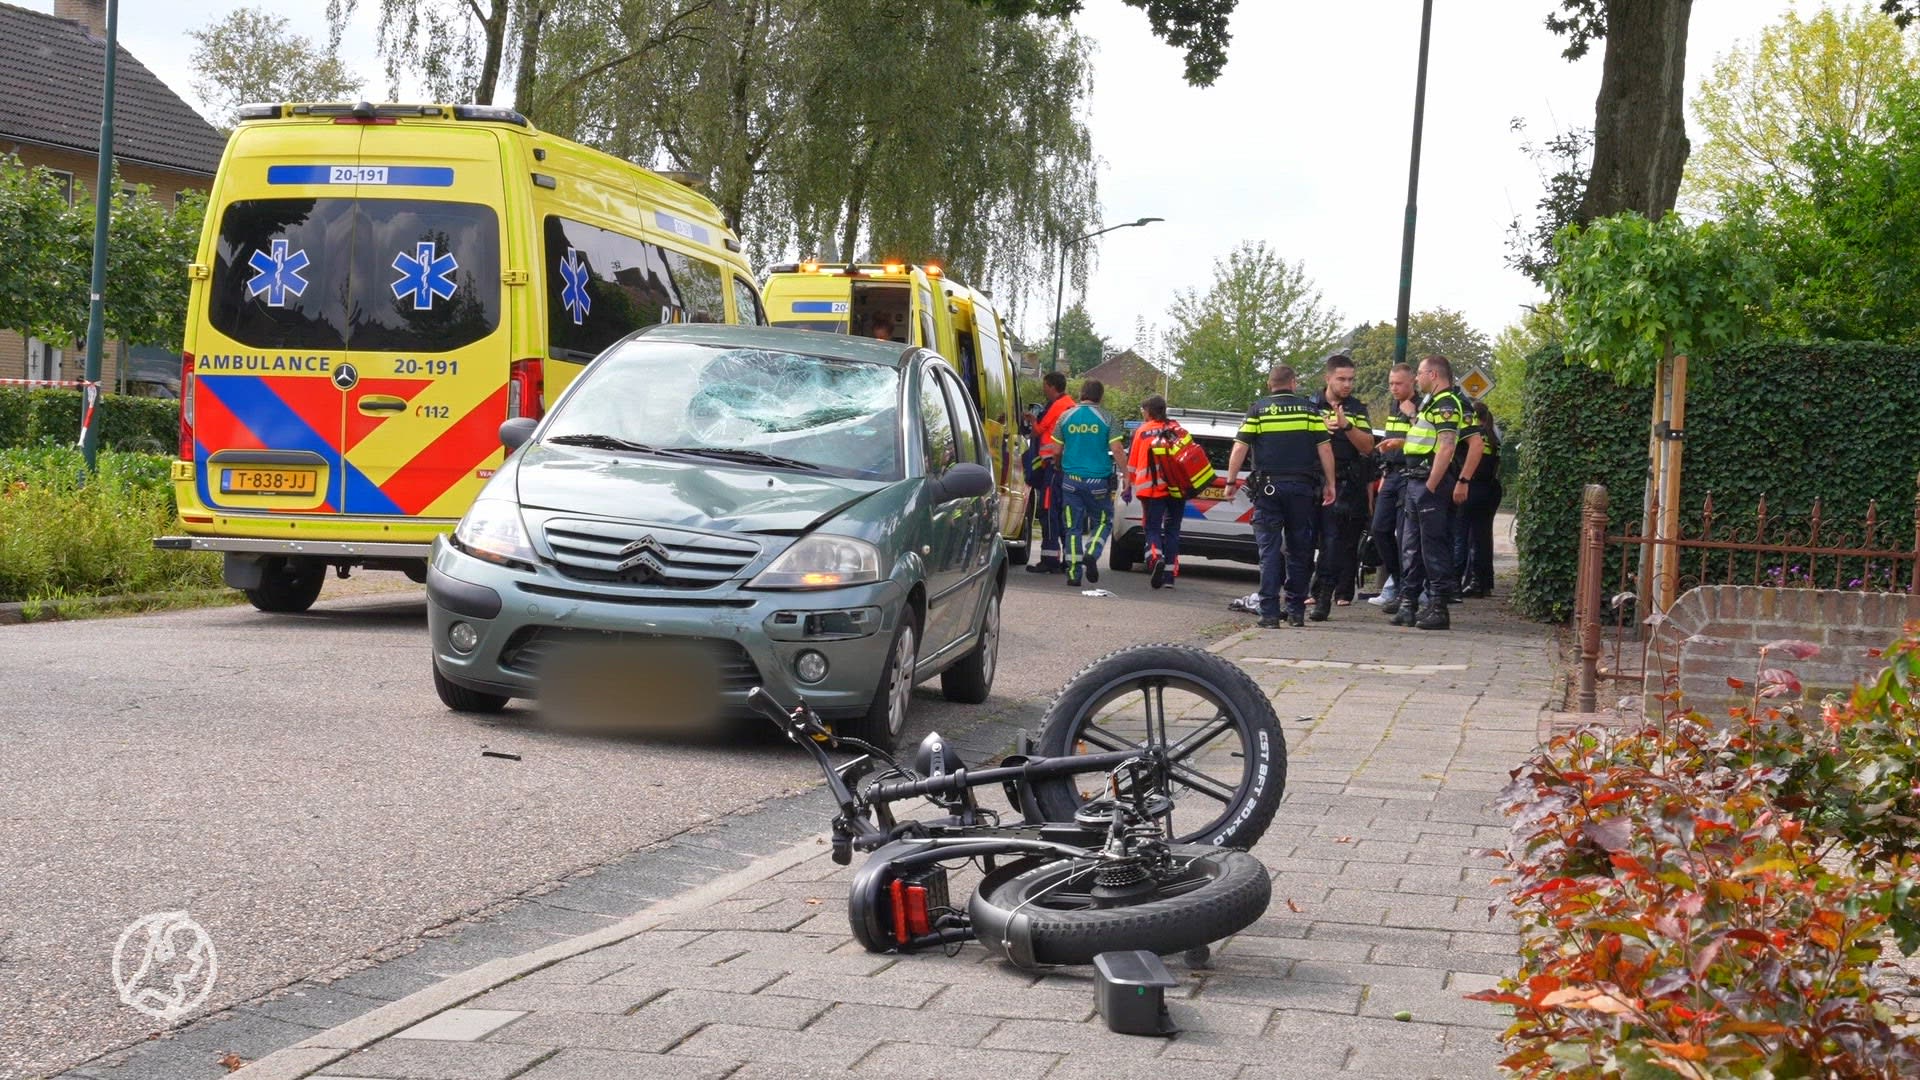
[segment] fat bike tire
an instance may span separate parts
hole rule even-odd
[[[1088,895],[1096,865],[1087,859],[1024,859],[1003,866],[984,878],[968,905],[971,924],[978,939],[986,948],[1019,967],[1089,964],[1099,952],[1145,950],[1164,955],[1183,953],[1226,938],[1254,923],[1266,911],[1272,895],[1268,869],[1247,852],[1197,845],[1170,845],[1173,861],[1183,868],[1173,880],[1122,906],[1094,907]]]
[[[1177,771],[1169,793],[1184,811],[1169,829],[1171,841],[1247,850],[1265,833],[1284,796],[1287,762],[1284,734],[1268,696],[1239,665],[1205,650],[1183,645],[1158,644],[1129,647],[1099,658],[1068,681],[1047,710],[1036,750],[1043,756],[1060,757],[1130,748],[1140,744],[1103,729],[1108,710],[1140,701],[1146,740],[1179,748],[1210,729],[1215,735],[1186,751],[1191,756],[1218,739],[1237,739],[1238,779],[1229,784],[1212,777],[1201,788],[1185,784]],[[1070,822],[1081,805],[1089,774],[1045,778],[1034,783],[1034,793],[1045,819]],[[1167,727],[1165,692],[1171,690],[1209,703],[1215,715],[1191,732]],[[1162,721],[1156,734],[1150,707],[1158,687]],[[1194,762],[1176,755],[1175,767],[1190,767]]]

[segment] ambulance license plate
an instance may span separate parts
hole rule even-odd
[[[227,468],[222,470],[221,493],[229,494],[311,495],[317,491],[317,473],[311,470]]]
[[[1227,491],[1224,485],[1212,485],[1203,490],[1200,496],[1202,498],[1212,500],[1225,500],[1228,498]]]

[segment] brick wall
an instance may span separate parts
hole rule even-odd
[[[1789,669],[1801,680],[1808,701],[1842,690],[1878,672],[1884,665],[1869,652],[1890,645],[1906,622],[1920,619],[1920,595],[1732,586],[1704,586],[1687,591],[1676,601],[1653,637],[1644,689],[1646,713],[1657,716],[1665,707],[1658,699],[1666,672],[1676,669],[1688,705],[1711,717],[1721,715],[1733,692],[1725,681],[1731,676],[1752,686],[1761,663],[1760,646],[1782,638],[1805,640],[1822,648],[1810,659],[1770,658],[1765,666]]]

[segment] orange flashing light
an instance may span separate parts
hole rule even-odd
[[[892,274],[898,274],[905,273],[906,269],[905,263],[890,263],[883,264],[883,269],[885,273]]]
[[[802,581],[804,585],[812,587],[833,585],[840,584],[843,579],[843,574],[814,572],[802,574]]]
[[[800,264],[800,272],[807,273],[817,273],[821,267],[818,261],[805,261]]]
[[[942,276],[942,271],[939,266],[931,264],[925,267],[925,271],[929,277],[938,278]]]

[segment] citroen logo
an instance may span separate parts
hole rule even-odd
[[[635,575],[641,579],[665,577],[666,573],[666,563],[670,557],[668,550],[649,533],[623,546],[617,553],[621,560],[616,567],[616,572],[625,574],[634,571],[643,571]]]

